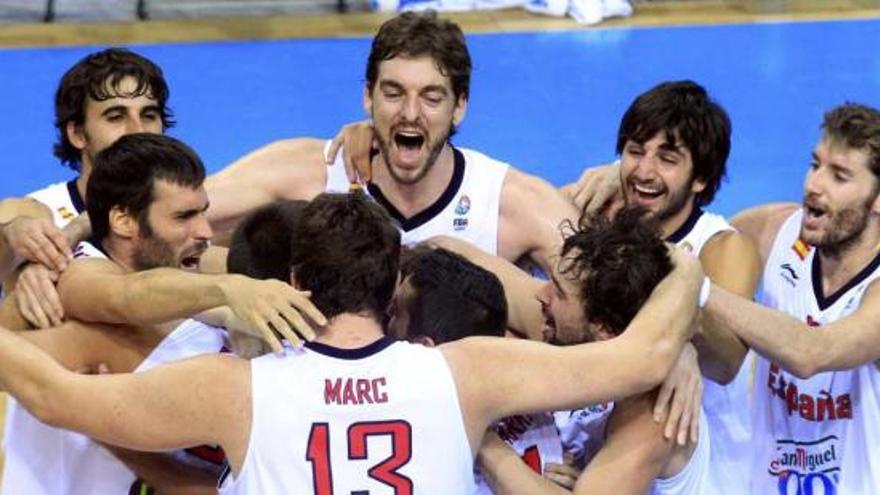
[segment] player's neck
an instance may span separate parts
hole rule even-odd
[[[380,154],[376,159],[381,161],[374,169],[375,171],[373,181],[381,190],[386,198],[404,217],[408,218],[426,209],[440,198],[452,180],[455,168],[453,148],[449,144],[445,144],[435,162],[421,179],[411,184],[406,184],[396,181],[391,175]]]
[[[870,224],[863,232],[859,239],[844,250],[834,251],[819,249],[815,255],[820,257],[823,293],[832,294],[845,285],[877,257],[880,246],[880,227]]]
[[[111,260],[124,268],[128,272],[138,271],[134,267],[134,247],[124,239],[116,238],[111,234],[105,238],[98,241],[102,244],[96,247],[102,250]]]
[[[383,326],[374,318],[351,313],[346,313],[333,317],[325,328],[319,331],[316,342],[342,349],[355,349],[364,347],[378,340],[384,336]]]

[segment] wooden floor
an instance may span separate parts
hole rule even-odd
[[[249,18],[135,22],[34,24],[0,25],[0,46],[10,47],[117,44],[189,41],[367,36],[373,33],[388,16],[358,13],[339,15],[314,15],[294,17]],[[867,18],[880,16],[880,0],[790,0],[786,1],[734,0],[691,1],[635,3],[635,14],[632,18],[607,20],[602,26],[655,26],[738,23],[762,21],[784,21]],[[578,25],[571,19],[540,16],[520,10],[505,10],[450,14],[467,32],[525,31],[593,28]]]
[[[375,14],[347,14],[339,15],[264,18],[260,19],[223,19],[176,21],[157,21],[103,24],[87,23],[0,25],[0,47],[20,47],[149,43],[190,41],[368,36],[388,17]],[[720,24],[798,20],[880,18],[880,0],[799,0],[766,2],[753,0],[735,1],[696,1],[636,3],[636,13],[632,18],[611,20],[599,26],[633,26],[640,27],[703,24]],[[578,29],[596,29],[592,27],[579,26],[572,20],[543,17],[515,10],[455,14],[449,16],[461,24],[466,32],[497,32]],[[0,393],[0,417],[4,416],[5,398]],[[0,454],[0,467],[4,460]]]

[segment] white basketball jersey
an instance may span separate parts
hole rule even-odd
[[[752,494],[808,493],[815,495],[880,494],[880,374],[874,362],[849,370],[820,373],[808,379],[799,379],[763,357],[759,357],[756,372],[754,431],[756,453],[752,475]],[[826,325],[846,317],[858,308],[865,290],[880,274],[880,255],[835,294],[825,295],[822,289],[820,260],[815,249],[799,240],[803,211],[798,210],[784,222],[775,240],[764,270],[764,305],[784,312],[811,326]]]
[[[438,235],[448,235],[468,241],[490,254],[497,255],[498,223],[502,187],[509,165],[490,158],[479,152],[462,148],[454,148],[454,173],[450,183],[436,202],[423,211],[407,219],[385,198],[380,189],[373,184],[368,184],[367,192],[388,211],[401,228],[402,244],[409,246]],[[326,192],[348,192],[349,185],[340,151],[333,165],[329,167]]]
[[[251,360],[252,407],[253,415],[249,444],[244,464],[234,480],[230,474],[221,481],[220,494],[310,494],[320,495],[357,493],[379,495],[424,493],[465,494],[473,490],[473,459],[459,405],[455,382],[440,350],[403,342],[394,342],[387,337],[360,349],[345,350],[314,343],[290,351],[283,357],[268,355]]]
[[[697,444],[688,462],[680,472],[668,478],[655,478],[649,493],[653,495],[713,495],[718,493],[718,483],[709,480],[712,474],[711,466],[715,461],[711,454],[714,448],[714,443],[711,437],[704,408],[700,414],[699,436]],[[741,488],[742,480],[739,480],[739,488],[733,488],[737,491]]]
[[[543,474],[547,463],[562,464],[562,445],[553,415],[549,413],[538,413],[540,414],[520,415],[506,418],[497,422],[493,427],[495,431],[521,458],[532,470],[539,474]],[[488,495],[493,492],[483,478],[477,464],[475,466],[476,487],[474,493]]]
[[[81,213],[85,211],[85,204],[76,186],[76,180],[53,184],[43,189],[28,194],[28,197],[32,198],[44,204],[52,210],[55,225],[59,228],[63,227]]]
[[[85,435],[44,425],[17,403],[10,402],[7,413],[6,460],[3,479],[2,494],[55,495],[79,495],[128,494],[141,484],[136,475],[107,450]],[[225,331],[193,320],[185,320],[161,341],[133,372],[146,371],[160,364],[206,353],[220,352],[225,342]],[[84,241],[75,248],[75,257],[106,257],[96,245]]]
[[[747,478],[750,469],[749,454],[751,447],[751,418],[750,414],[751,398],[750,388],[752,364],[755,355],[750,352],[733,381],[726,385],[720,385],[704,377],[703,405],[712,439],[712,460],[713,476],[718,482],[713,489],[718,493],[740,494],[742,480]],[[695,209],[682,226],[666,240],[673,242],[694,256],[699,257],[706,243],[719,233],[736,230],[721,216]]]

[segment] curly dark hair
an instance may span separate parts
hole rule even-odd
[[[471,60],[463,33],[459,26],[450,20],[440,19],[435,11],[405,12],[385,22],[373,40],[366,69],[367,88],[371,93],[377,81],[380,63],[399,56],[416,58],[427,55],[433,59],[442,74],[449,77],[455,98],[468,97],[471,71],[472,67]]]
[[[627,327],[656,286],[673,268],[666,245],[660,238],[658,224],[645,216],[644,210],[632,208],[622,210],[611,220],[601,216],[582,216],[577,225],[569,225],[571,232],[564,240],[559,272],[572,280],[577,281],[581,292],[584,315],[589,322],[603,326],[610,332],[618,336]]]
[[[726,173],[726,162],[730,152],[731,122],[726,112],[717,102],[710,98],[705,88],[694,82],[685,80],[662,83],[637,97],[624,114],[619,127],[616,149],[618,155],[622,154],[627,141],[643,144],[660,132],[664,132],[668,142],[674,146],[679,138],[690,151],[693,162],[693,179],[703,181],[706,185],[703,191],[696,194],[694,201],[698,207],[711,203]]]
[[[161,69],[149,59],[123,48],[109,48],[86,56],[66,72],[60,82],[55,95],[55,125],[58,135],[58,141],[54,146],[54,155],[70,168],[79,171],[81,164],[81,151],[70,142],[66,131],[68,123],[72,122],[77,125],[83,125],[85,121],[85,108],[88,97],[95,101],[102,101],[118,96],[134,97],[148,95],[155,99],[160,110],[163,129],[168,129],[174,125],[173,114],[167,103],[169,96],[169,89]],[[137,85],[132,93],[122,95],[119,88],[122,81],[127,77],[135,78]]]
[[[292,239],[291,265],[294,278],[300,289],[311,291],[313,304],[329,319],[343,313],[367,313],[382,322],[397,283],[400,249],[400,232],[386,211],[362,192],[347,194],[322,194],[313,199],[303,212]]]
[[[868,167],[876,177],[880,180],[880,111],[869,106],[850,102],[846,102],[842,105],[836,107],[825,113],[821,127],[826,137],[836,142],[843,144],[852,149],[862,149],[867,151],[869,155]]]

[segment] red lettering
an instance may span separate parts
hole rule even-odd
[[[815,408],[814,410],[815,403],[814,398],[806,394],[801,394],[800,397],[799,412],[802,417],[807,420],[811,421],[815,421]]]
[[[852,419],[852,406],[851,401],[850,394],[845,394],[837,397],[837,414],[838,418]]]
[[[371,383],[372,387],[372,392],[374,399],[375,403],[386,403],[388,399],[387,393],[379,389],[384,389],[387,380],[383,377],[373,379]]]
[[[357,397],[358,404],[371,403],[372,405],[373,401],[371,397],[370,398],[371,386],[369,380],[363,379],[359,379],[356,381]]]
[[[324,394],[324,398],[325,404],[350,405],[359,405],[384,403],[388,402],[388,394],[385,392],[386,380],[383,376],[379,378],[357,378],[359,379],[347,378],[325,379]]]
[[[330,379],[325,379],[325,383],[324,396],[325,404],[329,404],[333,403],[336,404],[341,404],[340,395],[341,383],[341,379],[337,378],[333,383]]]

